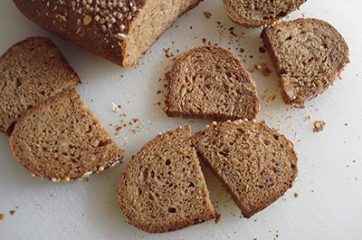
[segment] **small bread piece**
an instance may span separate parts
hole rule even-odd
[[[262,37],[266,47],[271,56],[281,80],[281,84],[284,100],[287,104],[298,106],[303,106],[304,102],[309,99],[317,96],[330,86],[331,86],[347,63],[349,62],[348,58],[349,52],[346,42],[336,29],[329,24],[321,20],[315,19],[299,19],[287,22],[281,22],[269,27],[265,28],[262,33]]]
[[[80,79],[54,44],[49,39],[42,37],[31,37],[20,42],[11,47],[0,59],[0,131],[5,132],[9,131],[13,123],[17,120],[21,113],[57,94],[75,87],[80,81]]]
[[[286,138],[275,130],[270,128],[263,123],[239,121],[233,122],[228,121],[220,124],[215,123],[204,130],[196,134],[193,138],[193,142],[199,155],[202,159],[206,160],[216,174],[227,187],[245,217],[249,218],[254,214],[268,206],[284,194],[287,189],[290,188],[297,175],[297,157],[292,143]]]
[[[294,11],[298,9],[307,0],[278,0],[274,1],[266,0],[224,0],[224,7],[228,16],[229,16],[231,20],[245,27],[254,28],[269,24],[270,24]]]
[[[54,0],[14,0],[17,7],[26,17],[48,30],[57,34],[61,37],[78,45],[93,53],[124,67],[129,68],[137,64],[139,60],[149,48],[160,36],[182,14],[198,5],[201,0],[100,0],[64,0],[60,1]]]
[[[97,172],[101,172],[109,167],[119,163],[123,155],[123,150],[119,148],[95,117],[86,107],[75,89],[74,89],[55,96],[37,107],[32,109],[22,116],[16,125],[10,139],[11,150],[15,158],[36,177],[51,179],[54,182],[74,180],[80,178],[86,178],[92,174]]]
[[[188,125],[175,130],[164,133],[149,142],[130,160],[121,177],[118,194],[118,200],[121,208],[129,223],[145,231],[154,233],[171,231],[212,219],[216,217],[214,209],[209,199],[209,195],[202,171],[201,170],[195,149],[191,145],[191,129]]]
[[[168,93],[166,99],[166,112],[168,116],[175,117],[182,116],[188,118],[204,118],[216,120],[241,119],[254,119],[259,111],[259,101],[256,90],[255,84],[248,73],[242,65],[238,57],[228,50],[217,46],[203,46],[186,52],[178,56],[175,60],[171,70],[166,75],[168,82]]]

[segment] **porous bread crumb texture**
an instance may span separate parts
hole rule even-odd
[[[76,90],[75,89],[62,93],[26,113],[15,126],[14,130],[10,138],[11,149],[14,157],[35,176],[50,179],[55,182],[62,181],[66,182],[74,179],[87,177],[93,173],[100,172],[120,161],[123,155],[123,151],[117,145],[91,112],[87,109]]]
[[[297,157],[292,143],[286,138],[275,130],[270,128],[263,123],[249,122],[242,121],[232,122],[228,121],[223,123],[211,125],[206,129],[194,135],[193,140],[199,156],[208,163],[216,174],[222,181],[232,195],[235,201],[241,210],[243,215],[248,218],[257,212],[263,209],[272,203],[285,193],[286,190],[291,187],[297,175]]]
[[[240,61],[233,53],[226,49],[216,46],[204,46],[202,47],[193,49],[182,54],[177,57],[174,62],[171,70],[166,75],[168,82],[168,93],[166,99],[166,113],[170,116],[176,117],[181,116],[189,118],[205,118],[217,120],[238,119],[254,119],[259,111],[259,101],[256,90],[256,87],[248,72],[245,70]]]
[[[216,216],[214,209],[209,199],[209,195],[202,171],[201,170],[195,149],[191,146],[191,129],[188,125],[175,130],[164,133],[149,142],[130,160],[123,173],[120,180],[118,196],[120,207],[130,224],[135,226],[148,232],[164,232],[174,230],[215,218]]]
[[[11,47],[0,59],[0,130],[4,132],[9,131],[13,123],[19,118],[20,114],[59,93],[74,87],[80,82],[80,79],[57,48],[49,39],[41,37],[31,37],[20,42]]]
[[[146,51],[157,39],[177,18],[177,17],[198,4],[201,0],[178,0],[174,1],[156,0],[66,0],[59,1],[42,0],[13,0],[21,12],[32,21],[68,40],[86,49],[115,63],[128,68],[133,66],[138,63],[139,59]]]
[[[230,17],[230,19],[239,24],[246,27],[258,27],[269,24],[281,18],[298,9],[306,0],[246,0],[224,0],[224,7],[228,16]]]
[[[317,96],[330,86],[331,86],[345,66],[349,62],[348,58],[349,52],[348,47],[344,39],[338,31],[328,23],[318,19],[298,19],[287,22],[281,22],[269,27],[265,28],[262,34],[264,42],[272,58],[280,77],[283,96],[286,103],[297,106],[303,106],[305,101]]]

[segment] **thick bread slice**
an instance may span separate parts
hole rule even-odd
[[[234,122],[230,121],[218,124],[214,123],[205,130],[198,133],[193,137],[193,142],[201,158],[206,160],[219,178],[224,182],[245,217],[250,217],[257,212],[263,209],[282,196],[287,189],[290,188],[297,175],[297,157],[292,144],[289,140],[275,130],[270,128],[263,123],[247,122],[240,121]]]
[[[86,106],[75,89],[62,93],[26,113],[15,126],[14,130],[10,138],[11,149],[14,156],[17,160],[35,176],[49,179],[55,182],[62,181],[68,181],[80,178],[85,178],[96,172],[101,172],[109,167],[119,163],[124,153],[117,145]]]
[[[195,149],[191,146],[191,129],[188,125],[175,130],[164,133],[149,142],[130,160],[121,177],[119,186],[118,199],[121,209],[130,223],[131,224],[147,232],[164,232],[179,229],[190,225],[199,223],[216,217],[214,209],[209,199],[209,195],[202,171],[201,170]]]
[[[48,0],[13,0],[19,9],[26,17],[50,31],[90,51],[115,63],[128,68],[136,65],[146,51],[158,38],[178,17],[188,10],[198,5],[201,0],[104,0],[100,1],[73,0],[54,1]]]
[[[6,132],[10,130],[12,124],[17,120],[21,113],[36,105],[61,92],[75,87],[81,80],[70,66],[62,54],[49,39],[41,37],[31,37],[20,42],[11,47],[0,59],[0,131]]]
[[[348,58],[349,52],[346,42],[336,29],[329,24],[321,20],[315,19],[299,19],[287,22],[281,22],[269,27],[265,28],[262,34],[262,37],[266,47],[271,55],[281,80],[281,86],[285,102],[288,104],[299,106],[303,105],[305,101],[320,94],[333,83],[347,63],[349,62]]]
[[[224,7],[228,16],[229,16],[231,20],[243,26],[248,27],[259,27],[265,25],[270,24],[296,10],[304,3],[307,1],[305,0],[277,0],[273,1],[269,0],[224,0]]]
[[[168,81],[168,92],[166,100],[166,113],[170,116],[175,117],[180,116],[198,118],[205,118],[217,120],[238,119],[254,119],[259,111],[259,100],[257,96],[256,87],[248,72],[245,70],[237,56],[228,50],[217,46],[206,46],[193,49],[180,55],[176,58],[171,71],[166,74]]]

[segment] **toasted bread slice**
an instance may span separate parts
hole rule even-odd
[[[349,52],[348,47],[344,39],[333,26],[323,21],[316,19],[299,19],[287,22],[281,22],[269,27],[265,28],[262,35],[265,45],[272,57],[281,81],[281,86],[285,102],[297,106],[302,106],[306,100],[318,96],[334,82],[342,70],[349,61],[348,58]]]
[[[130,160],[123,173],[120,180],[118,196],[120,207],[130,224],[148,232],[165,232],[179,229],[194,224],[215,218],[216,216],[214,209],[210,201],[206,184],[199,163],[195,149],[191,145],[191,129],[188,125],[175,130],[164,133],[149,142]]]
[[[0,98],[0,131],[6,132],[11,130],[12,125],[23,112],[57,94],[75,87],[80,81],[80,79],[54,44],[49,39],[41,37],[31,37],[20,42],[11,47],[0,59],[0,87],[1,91]]]
[[[49,179],[55,182],[62,181],[68,181],[80,178],[85,178],[94,173],[101,172],[105,169],[118,163],[121,159],[123,155],[123,151],[116,144],[90,111],[87,109],[76,90],[73,89],[60,94],[43,103],[37,107],[30,110],[22,116],[16,125],[10,139],[11,150],[16,159],[35,176]]]
[[[270,24],[294,11],[298,9],[307,0],[285,0],[281,1],[259,0],[224,0],[224,7],[228,16],[229,16],[231,20],[243,26],[251,28],[259,27],[265,25]]]
[[[180,55],[176,58],[171,70],[166,76],[168,80],[168,92],[166,100],[166,112],[169,116],[174,117],[182,116],[188,118],[204,118],[216,120],[241,119],[254,119],[259,111],[259,98],[258,100],[255,84],[249,74],[242,65],[239,59],[230,51],[221,47],[215,46],[205,46],[193,49]]]
[[[196,134],[193,138],[193,142],[201,158],[206,161],[229,190],[244,216],[248,218],[257,212],[263,209],[275,201],[284,194],[287,189],[290,188],[297,175],[297,157],[292,144],[289,140],[274,130],[268,127],[263,123],[239,121],[233,122],[228,121],[220,124],[215,123],[204,130]]]

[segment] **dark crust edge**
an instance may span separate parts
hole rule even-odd
[[[331,84],[325,87],[322,91],[318,93],[313,96],[298,100],[298,98],[296,101],[289,98],[285,92],[285,88],[281,80],[281,76],[283,73],[273,47],[271,43],[270,38],[267,33],[272,30],[274,26],[269,26],[264,28],[261,34],[261,37],[264,43],[266,49],[270,56],[275,68],[280,81],[281,92],[283,100],[284,100],[285,104],[291,105],[298,108],[304,106],[304,102],[312,99],[317,97],[330,87],[332,83],[336,81],[345,67],[349,62],[349,49],[347,44],[344,38],[337,29],[327,22],[323,20],[315,18],[299,18],[294,20],[288,21],[283,21],[275,25],[292,23],[296,22],[315,21],[319,24],[323,24],[324,26],[328,27],[336,34],[338,38],[344,46],[345,51],[343,52],[344,58],[339,67],[334,74],[332,74],[330,78],[331,80]]]
[[[255,119],[260,111],[260,100],[257,92],[256,85],[249,72],[245,68],[240,60],[236,54],[225,48],[220,46],[210,46],[206,45],[208,46],[204,46],[193,48],[180,54],[174,58],[170,71],[165,74],[165,78],[167,83],[167,92],[165,100],[165,106],[164,110],[166,114],[170,117],[176,117],[191,118],[195,119],[198,118],[218,121],[235,120],[242,118],[243,116],[230,115],[222,114],[210,114],[192,113],[188,113],[177,111],[171,110],[172,103],[171,98],[172,98],[171,91],[171,87],[175,79],[174,74],[175,70],[182,60],[194,51],[199,50],[205,48],[217,48],[223,50],[227,54],[231,56],[238,62],[240,66],[242,71],[241,75],[245,76],[248,80],[254,87],[254,92],[256,99],[256,103],[252,112],[251,113],[251,117],[246,119],[251,120]]]
[[[164,233],[173,231],[177,230],[200,223],[214,219],[216,219],[219,215],[215,210],[210,200],[210,203],[213,211],[212,215],[210,214],[205,214],[204,220],[200,218],[192,220],[187,220],[179,221],[171,225],[164,226],[160,227],[155,227],[150,224],[143,224],[133,220],[128,211],[123,207],[124,203],[122,197],[124,195],[125,181],[126,176],[129,168],[135,164],[133,160],[135,156],[134,154],[129,160],[121,175],[120,180],[118,186],[117,195],[117,199],[119,207],[121,211],[124,215],[128,223],[129,224],[134,226],[146,232],[153,233]],[[175,129],[166,131],[162,133],[160,133],[154,138],[150,140],[138,150],[136,154],[142,151],[148,147],[148,146],[153,144],[161,139],[166,135],[175,131],[185,128],[187,128],[190,133],[190,142],[192,138],[192,131],[190,125],[182,125]],[[203,176],[206,185],[206,182],[200,165],[200,170]],[[192,146],[196,152],[196,148]],[[208,192],[207,185],[206,187]]]
[[[0,56],[0,64],[4,59],[5,57],[11,54],[12,54],[13,49],[19,47],[19,45],[21,45],[30,41],[37,40],[43,40],[51,47],[55,49],[59,54],[60,59],[61,61],[70,73],[74,75],[74,79],[70,79],[74,84],[73,88],[77,85],[82,83],[79,76],[75,71],[58,47],[55,44],[52,40],[46,37],[38,36],[31,36],[33,37],[28,37],[14,44],[7,49],[4,54]],[[2,132],[9,136],[10,136],[14,128],[15,123],[16,124],[17,120],[16,120],[6,129],[0,125],[0,132]],[[63,90],[65,91],[69,90],[73,87]],[[44,101],[38,103],[38,105],[44,102]],[[21,112],[18,118],[19,119],[21,115]]]
[[[116,165],[121,162],[124,156],[124,150],[119,147],[112,139],[113,143],[117,146],[118,150],[118,157],[112,161],[110,161],[105,165],[103,166],[104,170],[100,171],[99,169],[83,173],[83,175],[76,177],[69,178],[69,180],[61,179],[56,177],[46,176],[41,176],[34,173],[33,171],[22,164],[20,158],[17,157],[17,153],[18,153],[15,140],[16,136],[12,135],[17,128],[18,124],[23,124],[29,114],[35,113],[45,108],[54,102],[58,99],[71,94],[72,91],[75,91],[78,95],[84,106],[84,107],[93,118],[97,120],[101,128],[105,130],[102,124],[98,120],[95,116],[86,106],[84,102],[81,98],[76,89],[71,89],[60,93],[52,97],[33,108],[30,109],[22,113],[19,119],[15,125],[12,133],[9,137],[9,143],[12,155],[17,161],[31,173],[31,175],[40,179],[47,179],[53,182],[67,182],[82,179],[86,179],[93,174],[102,172],[107,169]]]
[[[202,133],[209,130],[213,127],[218,126],[214,124],[212,126],[198,132],[193,135],[192,140],[193,144],[197,151],[199,158],[204,162],[211,168],[214,175],[219,179],[222,184],[224,188],[231,196],[236,205],[240,208],[242,214],[245,218],[249,218],[258,212],[266,208],[272,204],[285,194],[293,185],[298,175],[298,158],[294,148],[294,144],[290,140],[273,128],[269,127],[264,123],[252,123],[257,124],[259,128],[265,128],[269,129],[280,137],[285,141],[289,143],[291,147],[291,154],[293,155],[293,159],[295,159],[295,170],[292,179],[287,188],[283,191],[278,194],[273,195],[263,204],[259,205],[254,209],[250,210],[244,207],[238,200],[238,198],[229,187],[227,184],[211,165],[207,159],[197,147],[197,143],[201,137]],[[245,124],[249,121],[242,121],[243,124]],[[240,120],[236,121],[240,123]]]

